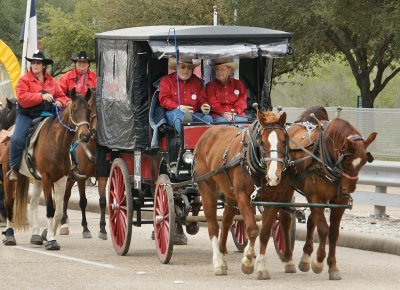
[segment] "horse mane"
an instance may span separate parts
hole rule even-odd
[[[325,120],[329,120],[329,117],[327,112],[325,108],[321,106],[312,106],[302,113],[295,122],[296,123],[305,122],[309,122],[315,124],[317,124],[317,121],[314,119],[316,118],[321,121]],[[314,113],[315,118],[311,117],[310,114]]]
[[[325,136],[329,136],[329,141],[331,142],[327,142],[328,149],[330,154],[334,154],[334,150],[339,148],[338,147],[338,146],[342,146],[346,138],[352,135],[361,135],[359,131],[347,121],[343,119],[339,118],[334,118],[336,119],[331,120],[326,128],[325,132]]]

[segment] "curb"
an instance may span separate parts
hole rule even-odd
[[[337,246],[357,249],[396,255],[400,255],[400,239],[396,238],[364,233],[358,233],[341,230],[338,240]],[[306,225],[297,223],[296,232],[296,241],[305,241],[306,237]],[[99,207],[98,200],[93,198],[88,198],[88,201],[86,209],[87,212],[95,213],[99,213]],[[68,207],[70,209],[80,211],[79,202],[79,196],[72,195]],[[316,232],[314,235],[314,243],[319,241],[317,233]],[[40,205],[45,205],[43,196],[40,197]],[[144,218],[147,213],[142,213],[142,218]]]

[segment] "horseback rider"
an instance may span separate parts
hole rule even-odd
[[[96,73],[90,70],[90,63],[95,60],[90,58],[85,51],[80,51],[76,56],[70,59],[74,62],[74,68],[63,75],[59,80],[59,84],[64,93],[69,96],[74,87],[77,93],[86,94],[87,89],[89,86],[92,90],[96,90]]]
[[[30,63],[30,69],[27,74],[20,78],[16,87],[17,103],[17,116],[14,130],[10,144],[10,166],[11,168],[7,174],[9,180],[13,181],[17,180],[17,176],[21,163],[23,151],[25,147],[28,131],[32,124],[33,119],[39,117],[43,111],[51,111],[53,102],[55,106],[64,108],[70,100],[63,92],[54,78],[46,72],[47,65],[53,64],[53,60],[45,58],[43,51],[36,50],[33,54],[32,58],[25,57]]]

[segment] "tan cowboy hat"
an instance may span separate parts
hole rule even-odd
[[[226,66],[230,68],[234,71],[238,68],[238,65],[235,63],[234,63],[232,59],[222,58],[220,59],[215,60],[214,65],[217,66],[222,65]]]
[[[184,64],[191,65],[193,69],[195,67],[196,67],[200,65],[200,62],[195,62],[191,59],[185,58],[179,58],[179,64]],[[174,58],[170,58],[168,62],[168,68],[172,70],[176,70],[176,59]]]

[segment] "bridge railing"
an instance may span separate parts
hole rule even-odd
[[[371,192],[357,191],[352,194],[355,203],[374,205],[374,216],[379,217],[386,215],[386,206],[393,207],[400,207],[400,194],[393,194],[387,193],[387,187],[400,187],[400,162],[374,160],[371,164],[366,164],[362,169],[360,173],[358,184],[369,185],[375,186],[375,192]]]

